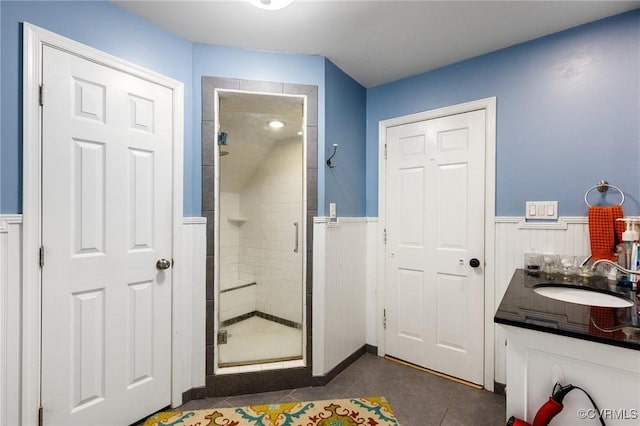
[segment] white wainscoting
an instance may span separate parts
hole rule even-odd
[[[367,218],[339,218],[337,222],[329,222],[329,218],[314,218],[313,301],[313,376],[324,376],[366,343],[366,323],[367,261]]]
[[[376,272],[377,222],[375,218],[340,218],[338,222],[330,224],[328,218],[316,218],[314,222],[313,375],[324,375],[364,344],[377,345],[376,332],[380,314],[376,291]],[[0,424],[20,424],[19,400],[20,378],[21,266],[21,215],[0,215]],[[514,269],[522,267],[524,253],[529,252],[586,255],[590,253],[587,219],[583,217],[563,217],[556,223],[534,224],[526,223],[522,217],[497,217],[496,222],[495,305],[497,309]],[[184,218],[182,261],[189,263],[183,268],[185,285],[184,312],[191,312],[190,316],[185,316],[182,338],[186,349],[192,352],[191,359],[181,366],[184,390],[205,385],[205,307],[206,299],[205,282],[206,222],[204,218]],[[505,337],[501,329],[497,327],[495,345],[495,381],[506,384]]]
[[[21,353],[20,349],[21,301],[21,229],[22,219],[20,215],[0,215],[0,425],[17,425],[21,423],[20,402],[20,363]]]
[[[560,217],[557,222],[526,222],[524,217],[496,217],[495,252],[495,307],[498,308],[515,268],[522,268],[524,264],[524,254],[528,252],[563,254],[587,257],[590,253],[588,226],[587,217]],[[503,327],[497,327],[495,335],[495,381],[506,384],[506,338]]]
[[[21,328],[22,304],[21,295],[22,281],[21,277],[22,265],[22,215],[0,215],[0,425],[22,425],[20,406],[21,372]],[[205,316],[206,292],[205,287],[206,265],[206,218],[183,218],[183,252],[177,257],[187,264],[181,269],[184,290],[182,312],[186,313],[180,326],[182,333],[173,336],[180,339],[186,351],[190,352],[191,356],[183,358],[182,365],[177,366],[183,378],[182,391],[205,385]]]
[[[378,283],[378,242],[379,237],[378,228],[378,217],[368,217],[367,220],[366,243],[367,241],[366,268],[366,344],[376,347],[378,344],[378,324],[382,324],[383,310],[384,303],[379,302],[377,289]]]
[[[183,391],[198,387],[205,386],[205,378],[206,372],[205,368],[206,352],[205,340],[206,310],[206,217],[183,218],[183,252],[181,258],[188,264],[182,269],[183,275],[183,288],[185,292],[183,299],[184,306],[183,311],[188,314],[184,318],[184,335],[183,339],[185,350],[190,350],[192,358],[184,360],[183,371],[184,384]]]

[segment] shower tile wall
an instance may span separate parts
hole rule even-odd
[[[240,229],[240,259],[239,274],[240,278],[246,280],[254,277],[257,284],[256,310],[271,315],[300,324],[302,323],[302,254],[304,250],[301,232],[298,237],[298,252],[294,253],[295,239],[295,222],[299,223],[300,232],[303,228],[302,217],[302,144],[298,141],[278,142],[269,153],[240,195],[240,213],[249,220]]]
[[[220,321],[224,321],[254,312],[256,308],[256,286],[242,286],[256,281],[254,275],[249,273],[239,274],[240,264],[240,237],[242,228],[246,225],[237,219],[241,217],[240,208],[239,193],[221,192],[220,197],[221,214],[220,219],[220,290],[223,291],[220,296]]]
[[[221,291],[235,286],[238,279],[238,268],[240,257],[240,228],[241,224],[230,221],[229,218],[240,217],[239,198],[239,194],[227,192],[220,192],[220,273]]]

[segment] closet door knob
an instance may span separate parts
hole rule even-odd
[[[156,264],[157,269],[160,270],[165,270],[171,267],[171,263],[169,260],[165,259],[159,259]]]
[[[472,258],[471,260],[470,258],[469,264],[471,267],[476,268],[479,266],[480,266],[480,261],[476,258]]]

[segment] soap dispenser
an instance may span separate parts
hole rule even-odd
[[[636,270],[638,261],[638,242],[640,239],[640,233],[637,228],[640,224],[640,218],[636,217],[626,217],[617,219],[617,220],[625,222],[625,230],[622,234],[622,239],[626,253],[624,257],[623,257],[625,264],[618,263],[623,267],[632,270]],[[637,275],[628,275],[621,275],[618,281],[620,285],[629,286],[630,283],[637,282]]]

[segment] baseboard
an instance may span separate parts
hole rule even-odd
[[[363,345],[362,347],[357,350],[352,354],[323,376],[315,376],[311,379],[313,380],[312,386],[325,386],[332,380],[341,372],[363,355],[367,352],[367,345]]]
[[[371,345],[367,344],[366,347],[366,353],[369,353],[377,356],[378,354],[378,347],[376,346]]]
[[[501,395],[506,396],[506,384],[504,384],[497,382],[494,381],[494,393]]]
[[[203,386],[201,387],[192,388],[182,393],[182,403],[184,404],[192,400],[200,399],[204,399],[206,396],[206,387]]]
[[[312,386],[311,367],[302,367],[300,368],[294,368],[267,370],[254,372],[208,376],[206,378],[206,393],[205,397],[215,397],[241,395],[307,387]]]

